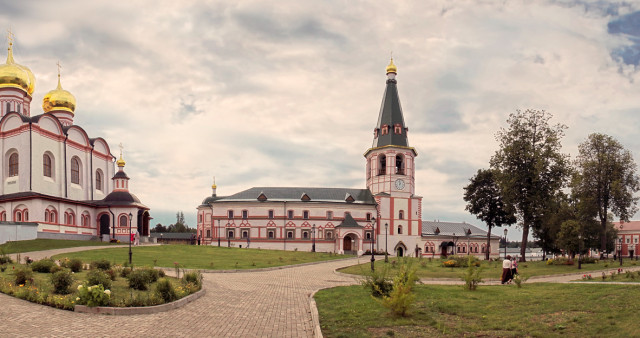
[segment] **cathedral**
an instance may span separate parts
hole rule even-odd
[[[90,137],[84,129],[74,123],[76,100],[73,94],[62,88],[59,69],[57,87],[46,94],[42,100],[42,113],[32,116],[32,96],[35,86],[35,77],[30,69],[14,61],[12,39],[10,35],[6,64],[0,65],[0,140],[2,171],[2,183],[0,187],[0,236],[4,241],[36,238],[121,240],[128,241],[130,227],[144,237],[149,233],[149,208],[142,204],[137,197],[129,192],[129,178],[124,171],[125,163],[121,152],[118,161],[111,153],[108,143],[102,137]]]
[[[438,257],[453,254],[471,254],[483,257],[488,249],[492,257],[498,257],[498,236],[491,236],[491,245],[487,248],[487,232],[466,223],[422,221],[422,197],[415,194],[415,159],[418,154],[415,148],[409,146],[408,133],[400,103],[396,81],[397,69],[392,59],[386,69],[386,86],[376,126],[373,132],[373,144],[364,154],[366,161],[366,189],[306,187],[255,187],[227,196],[217,196],[215,181],[212,187],[212,195],[205,198],[197,208],[197,232],[200,242],[206,245],[245,247],[269,249],[332,252],[340,254],[362,254],[366,252],[388,252],[393,255]]]

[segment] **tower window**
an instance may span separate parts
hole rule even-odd
[[[394,133],[397,134],[402,134],[402,128],[400,124],[395,124],[394,127]]]
[[[6,104],[6,113],[9,113],[10,111],[10,104],[8,101]]]
[[[404,211],[402,210],[400,210],[398,216],[398,218],[402,220],[403,218],[404,220]]]
[[[389,133],[389,125],[385,125],[387,124],[383,125],[381,131],[381,135],[385,135]]]
[[[268,218],[270,219],[274,219],[274,210],[269,210],[268,213]]]
[[[400,226],[402,225],[398,226],[397,232],[398,234],[402,234],[402,226]]]
[[[97,190],[102,191],[103,189],[102,182],[103,184],[103,177],[102,173],[100,169],[99,168],[96,172],[96,183],[95,181],[96,188]]]
[[[43,157],[43,175],[46,177],[52,177],[52,163],[51,158],[48,154],[44,154]]]
[[[372,215],[371,213],[367,213],[366,216],[366,220],[369,221],[371,220]]]
[[[9,176],[18,176],[19,166],[19,157],[18,153],[14,153],[10,156],[9,161]]]
[[[80,163],[78,158],[76,157],[75,157],[71,159],[71,183],[80,184]]]
[[[381,155],[380,157],[379,164],[378,175],[385,175],[386,173],[386,157],[385,155]]]
[[[305,210],[304,212],[303,210],[303,219],[309,219],[309,211]]]
[[[126,227],[128,226],[127,221],[127,216],[125,215],[121,215],[119,219],[119,226],[122,227]]]
[[[396,158],[396,173],[400,175],[404,175],[404,163],[403,156],[401,155],[397,155]]]

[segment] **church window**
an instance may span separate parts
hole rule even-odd
[[[399,124],[395,124],[394,127],[394,133],[397,134],[402,134],[402,126]]]
[[[304,212],[303,210],[303,219],[309,219],[309,211],[305,210]]]
[[[269,210],[268,213],[268,218],[270,219],[274,219],[274,210]]]
[[[288,219],[293,219],[294,217],[294,211],[292,210],[288,210]]]
[[[229,230],[228,233],[228,237],[229,239],[234,238],[234,232],[233,230]]]
[[[80,162],[78,158],[74,156],[71,160],[71,183],[80,184]]]
[[[198,217],[198,223],[202,223],[202,214],[199,214]]]
[[[126,215],[121,215],[119,219],[119,226],[122,227],[127,227],[128,225],[128,220]]]
[[[303,239],[309,239],[309,235],[308,231],[303,231],[302,234]]]
[[[18,153],[14,153],[10,155],[9,160],[9,176],[18,176],[19,162],[19,157]]]
[[[209,229],[207,229],[206,233],[206,237],[209,238],[211,237],[211,230]]]
[[[379,162],[378,175],[385,175],[386,173],[386,156],[381,154]]]
[[[242,210],[242,219],[248,219],[248,210]]]
[[[49,222],[49,210],[47,210],[49,209],[45,210],[44,217],[44,222]]]
[[[273,239],[275,234],[274,231],[268,231],[268,237],[269,239]]]
[[[228,219],[232,219],[234,218],[234,214],[233,210],[228,210]]]
[[[249,231],[245,230],[243,231],[242,232],[242,237],[243,239],[247,239],[249,236],[248,237],[248,232]]]
[[[43,157],[43,175],[46,177],[52,177],[52,163],[51,158],[48,154],[44,154]]]
[[[29,219],[28,209],[27,211],[26,208],[23,212],[23,218],[26,223]]]
[[[327,220],[332,220],[333,218],[333,213],[332,211],[328,211],[327,210],[326,215]]]
[[[404,219],[404,211],[402,210],[400,210],[398,215],[398,219],[402,219],[400,220]]]
[[[16,209],[14,217],[15,221],[20,222],[22,221],[22,215],[20,211]]]
[[[103,189],[103,177],[102,172],[99,168],[97,171],[96,169],[96,183],[95,181],[96,188],[97,190],[102,191]]]
[[[16,111],[20,113],[21,113],[21,106],[19,103],[16,105],[17,107]]]
[[[369,221],[372,219],[372,217],[371,219],[372,215],[371,213],[367,213],[366,216],[366,220]]]
[[[370,240],[371,238],[371,232],[366,232],[365,237],[365,239]]]
[[[1,214],[0,212],[0,220],[2,221],[6,221],[6,212],[4,211],[3,210]]]
[[[50,222],[55,223],[57,223],[57,215],[55,210],[53,211],[51,211],[49,217]]]
[[[9,113],[10,111],[10,104],[8,101],[6,104],[6,113]]]
[[[389,125],[386,124],[382,126],[381,135],[385,135],[389,133]]]
[[[292,231],[287,231],[287,238],[289,239],[293,239],[294,237],[294,232]]]
[[[404,175],[405,170],[404,169],[404,160],[402,155],[397,155],[396,158],[396,165],[395,163],[396,169],[396,173],[400,175]]]
[[[325,236],[327,240],[328,239],[332,239],[333,237],[333,232],[331,231],[327,231]]]
[[[399,225],[397,231],[398,234],[402,234],[402,232],[403,230],[401,225]]]

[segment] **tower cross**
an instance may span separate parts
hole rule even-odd
[[[60,77],[61,71],[62,66],[61,65],[59,61],[57,61],[57,64],[56,62],[58,69],[58,77]]]
[[[120,151],[120,157],[122,158],[123,151],[124,147],[122,143],[122,141],[119,145]]]
[[[10,26],[7,30],[7,36],[10,46],[13,43],[15,36],[12,31]]]

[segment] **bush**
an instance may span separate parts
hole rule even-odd
[[[148,284],[155,283],[159,278],[159,271],[152,268],[144,268],[137,271],[143,271],[141,272],[145,275],[146,283]]]
[[[109,275],[107,273],[100,270],[92,270],[87,273],[87,281],[89,285],[102,285],[104,289],[110,289],[111,287],[111,279]]]
[[[100,259],[102,260],[92,261],[91,263],[91,267],[96,269],[103,270],[109,270],[111,267],[111,262],[105,259]]]
[[[130,267],[124,267],[120,273],[121,277],[126,278],[131,274],[132,270]]]
[[[60,294],[69,294],[69,287],[73,284],[74,280],[72,276],[71,271],[64,269],[63,270],[56,272],[51,275],[51,282],[53,286],[55,293]]]
[[[68,263],[68,267],[72,272],[77,273],[81,271],[82,271],[84,264],[81,259],[77,258],[72,258]]]
[[[393,289],[388,296],[383,296],[381,304],[391,310],[392,314],[399,316],[406,316],[411,307],[415,301],[415,297],[412,292],[413,291],[413,287],[418,279],[416,276],[416,269],[409,264],[406,263],[401,265],[398,273],[393,280]]]
[[[474,265],[471,256],[469,256],[467,267],[464,273],[462,278],[465,283],[465,288],[472,291],[477,289],[478,284],[483,282],[481,276],[482,268]]]
[[[118,275],[115,269],[109,269],[104,271],[109,277],[111,281],[116,281]]]
[[[0,265],[7,264],[12,264],[13,262],[11,258],[7,255],[6,254],[2,254],[1,256],[0,254]]]
[[[23,268],[18,268],[14,273],[14,283],[17,285],[23,285],[27,283],[28,282],[32,282],[33,280],[32,275],[33,277],[33,273],[30,268],[22,267]]]
[[[582,264],[593,264],[598,263],[598,259],[594,257],[582,257]]]
[[[78,296],[76,299],[77,304],[86,305],[90,307],[100,306],[104,306],[109,305],[111,292],[109,289],[105,290],[102,285],[95,285],[91,286],[79,285],[78,288]]]
[[[200,288],[202,277],[201,273],[198,271],[193,271],[191,272],[185,273],[183,277],[183,281],[186,285],[190,283]]]
[[[54,274],[52,273],[54,273],[64,270],[64,268],[60,266],[56,265],[55,265],[51,268],[50,273]]]
[[[166,275],[165,271],[163,270],[157,270],[158,272],[158,274],[160,278],[164,278]]]
[[[389,276],[387,264],[383,268],[371,272],[366,275],[364,280],[361,282],[364,287],[370,290],[372,296],[376,297],[380,297],[389,296],[389,295],[393,288],[392,280]]]
[[[32,271],[36,272],[45,273],[50,273],[52,268],[57,265],[55,263],[52,259],[46,258],[41,260],[33,262],[31,266]]]
[[[480,260],[477,257],[469,255],[453,255],[448,257],[448,259],[443,262],[441,266],[448,267],[468,267],[470,264],[474,266],[479,267],[481,264]]]
[[[134,270],[129,274],[128,279],[129,283],[129,287],[138,290],[143,290],[141,291],[147,290],[148,278],[148,273],[147,273],[143,270]]]
[[[155,290],[159,297],[163,299],[165,302],[169,302],[173,301],[177,299],[177,295],[173,287],[173,286],[169,280],[162,278],[164,279],[160,279],[156,285],[156,290]]]
[[[574,262],[568,258],[564,257],[559,257],[555,259],[549,259],[546,264],[549,265],[574,265]]]

